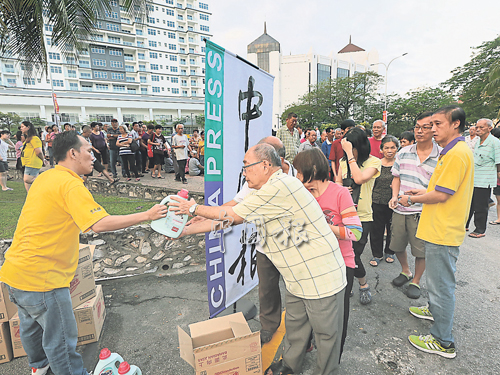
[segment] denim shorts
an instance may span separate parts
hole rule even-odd
[[[29,175],[35,177],[39,175],[40,170],[39,168],[25,167],[24,175]]]

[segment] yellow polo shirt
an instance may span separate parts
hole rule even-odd
[[[5,254],[5,262],[0,269],[0,280],[15,288],[26,291],[44,292],[59,288],[68,287],[76,271],[79,253],[79,232],[87,232],[97,222],[109,214],[98,204],[94,200],[91,194],[83,184],[83,180],[74,172],[57,164],[56,167],[39,175],[30,189],[20,216],[14,236],[12,245]]]
[[[33,168],[39,169],[43,166],[43,162],[36,154],[35,150],[38,148],[42,148],[42,143],[39,137],[33,136],[30,142],[25,142],[21,154],[21,161],[23,166]]]
[[[434,190],[444,192],[451,195],[446,202],[434,204],[424,204],[418,226],[416,236],[425,241],[444,246],[460,246],[465,236],[465,225],[468,218],[474,186],[474,161],[472,152],[465,142],[463,137],[458,137],[451,141],[441,152],[437,165],[429,182],[427,193]]]

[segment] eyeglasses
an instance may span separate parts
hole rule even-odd
[[[414,131],[418,131],[420,130],[424,131],[428,131],[432,129],[432,126],[425,126],[421,127],[419,126],[415,126],[414,129]]]
[[[253,163],[250,164],[242,167],[242,171],[243,173],[247,171],[246,170],[247,168],[258,164],[263,162],[263,160]]]

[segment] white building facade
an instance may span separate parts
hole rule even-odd
[[[51,93],[51,85],[56,93],[62,121],[86,123],[93,121],[109,122],[114,117],[121,122],[161,120],[171,121],[180,117],[194,123],[196,116],[204,114],[205,60],[204,38],[209,39],[211,15],[208,0],[152,0],[147,2],[148,14],[131,20],[118,0],[110,0],[111,10],[97,16],[96,29],[87,49],[76,55],[64,58],[57,46],[53,45],[51,36],[52,28],[50,24],[45,24],[46,44],[50,66],[48,77],[25,78],[23,67],[15,58],[0,58],[0,112],[14,112],[26,119],[37,117],[47,121],[53,121],[53,105]]]
[[[351,76],[358,72],[377,71],[377,68],[370,65],[378,63],[378,53],[374,48],[369,52],[353,44],[349,39],[349,44],[337,53],[331,53],[327,56],[318,55],[311,49],[307,54],[299,55],[282,55],[279,42],[267,34],[266,26],[263,34],[247,47],[247,59],[251,62],[275,76],[273,100],[273,129],[277,130],[281,124],[280,116],[287,107],[298,102],[303,95],[311,91],[313,87],[324,80]]]

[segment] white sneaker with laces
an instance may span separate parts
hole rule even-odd
[[[49,369],[50,365],[48,365],[42,368],[36,369],[37,368],[32,368],[32,370],[31,374],[34,375],[43,375],[47,374],[47,373]]]

